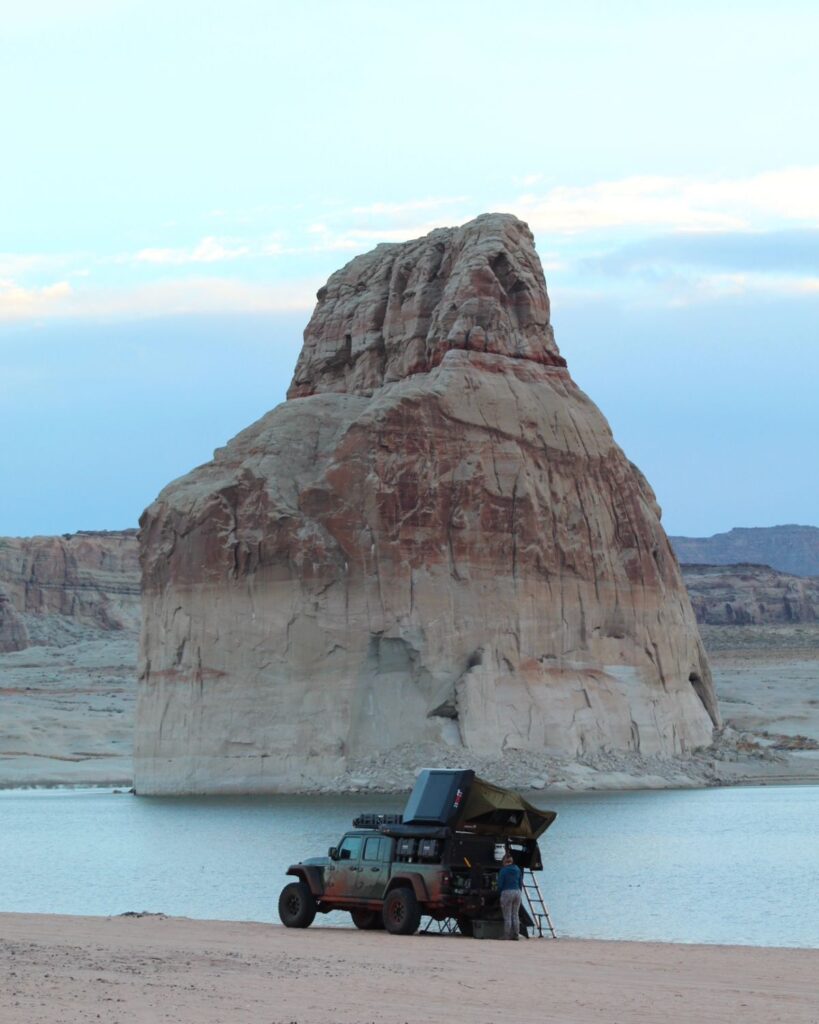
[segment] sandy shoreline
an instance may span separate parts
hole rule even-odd
[[[332,928],[293,931],[267,924],[164,918],[105,918],[0,914],[0,1019],[6,1024],[70,1024],[100,1019],[109,1024],[355,1024],[495,1024],[502,1021],[616,1024],[725,1024],[739,1020],[746,1024],[817,1024],[819,1017],[816,977],[819,972],[819,950],[568,940],[528,940],[516,944],[431,935],[404,938]]]

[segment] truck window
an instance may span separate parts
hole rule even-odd
[[[342,841],[339,847],[339,860],[358,860],[361,853],[362,837],[358,836],[346,836]]]
[[[379,837],[370,837],[366,839],[364,847],[364,855],[363,859],[366,861],[377,861],[383,858],[381,850],[383,840]]]

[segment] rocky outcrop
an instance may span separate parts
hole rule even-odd
[[[15,608],[10,601],[4,590],[0,587],[0,653],[17,651],[25,649],[29,644],[29,636],[24,622]]]
[[[143,793],[292,790],[313,786],[372,753],[450,745],[464,756],[512,756],[516,750],[564,756],[609,749],[673,755],[709,743],[717,714],[709,669],[686,592],[650,486],[617,446],[603,415],[572,381],[553,339],[543,275],[528,227],[511,216],[489,215],[402,245],[384,245],[346,265],[321,289],[287,401],[237,436],[208,463],[168,486],[142,517],[143,623],[135,753],[136,788]]]
[[[550,320],[550,305],[539,260],[531,244],[520,245],[519,225],[511,219],[483,220],[481,228],[455,233],[445,228],[400,246],[381,245],[334,274],[318,293],[318,305],[306,330],[288,399],[323,393],[371,394],[383,385],[433,370],[452,349],[505,356],[548,366],[566,367],[556,346]],[[489,246],[475,243],[481,229],[486,237],[494,236]]]
[[[813,526],[785,525],[765,528],[738,528],[706,538],[670,537],[671,542],[681,563],[717,565],[762,564],[784,572],[800,576],[819,576],[819,528]]]
[[[706,565],[688,564],[682,566],[683,575],[698,622],[711,625],[756,625],[819,622],[819,578],[804,578],[783,573],[764,565],[745,564],[733,565]]]
[[[84,633],[126,630],[138,631],[140,619],[140,581],[136,530],[121,531],[80,532],[61,536],[21,538],[0,538],[0,584],[6,595],[6,615],[12,614],[22,626],[22,633],[17,626],[18,648],[33,644],[57,644],[73,642]],[[0,602],[0,637],[4,612]]]

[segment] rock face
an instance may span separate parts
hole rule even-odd
[[[682,566],[683,575],[698,622],[711,625],[756,625],[819,622],[819,578],[803,578],[780,572],[764,565],[745,564],[721,566],[688,564]]]
[[[733,565],[747,563],[766,565],[783,572],[801,576],[819,576],[819,528],[813,526],[785,525],[765,528],[738,528],[706,538],[670,537],[671,542],[681,563],[720,565]]]
[[[140,581],[136,530],[122,531],[84,532],[56,537],[0,538],[0,586],[5,591],[6,601],[0,596],[0,646],[5,635],[17,634],[16,646],[1,646],[0,651],[21,649],[31,644],[61,644],[74,642],[84,634],[124,630],[138,631],[140,619]],[[18,626],[3,625],[17,620]]]
[[[15,608],[10,601],[4,590],[0,587],[0,653],[22,650],[29,646],[29,636],[24,622]]]
[[[710,674],[693,613],[650,486],[617,446],[603,415],[572,381],[553,339],[544,279],[528,227],[510,215],[485,215],[460,228],[441,230],[403,245],[384,245],[351,261],[321,288],[287,400],[236,437],[207,464],[169,485],[142,517],[143,620],[135,757],[136,788],[143,793],[291,790],[320,785],[361,755],[442,745],[500,758],[521,750],[568,756],[605,749],[674,754],[709,743],[717,714]]]
[[[136,693],[136,667],[140,616],[140,581],[136,530],[117,532],[88,532],[56,537],[0,538],[0,722],[0,786],[131,784],[133,715]]]

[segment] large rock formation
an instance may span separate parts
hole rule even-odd
[[[682,566],[683,575],[698,622],[711,625],[758,625],[819,622],[819,578],[806,578],[783,573],[764,565],[745,564],[731,565],[707,565],[687,564]]]
[[[30,645],[62,645],[93,634],[124,630],[137,631],[140,623],[140,581],[136,530],[87,532],[54,536],[19,538],[0,538],[0,586],[5,591],[6,601],[0,596],[0,650],[16,650]],[[3,646],[4,631],[13,638]]]
[[[814,526],[785,525],[772,527],[738,528],[706,538],[671,537],[670,541],[681,563],[724,565],[747,563],[768,565],[783,572],[801,576],[819,576],[819,528]]]
[[[569,756],[606,748],[675,754],[709,742],[717,714],[709,669],[686,592],[650,486],[617,446],[602,414],[573,382],[554,342],[543,275],[528,227],[510,215],[485,215],[458,229],[443,229],[406,244],[384,245],[351,261],[320,290],[287,401],[237,436],[208,463],[169,485],[142,517],[143,627],[135,757],[136,788],[143,793],[286,790],[319,785],[357,756],[410,744],[453,744],[486,757],[522,750]]]

